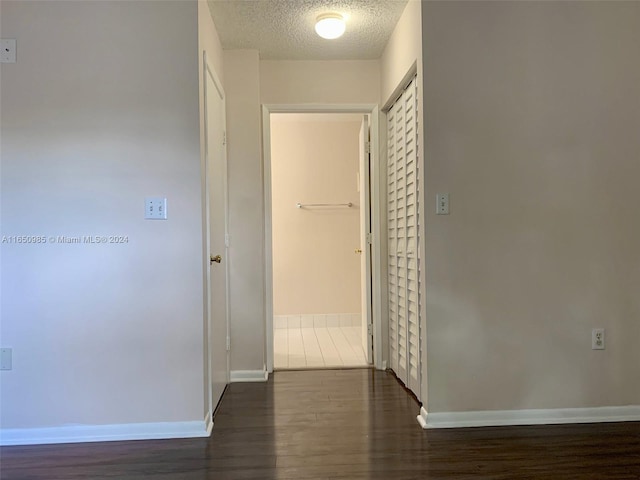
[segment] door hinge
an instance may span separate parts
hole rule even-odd
[[[365,152],[369,154],[370,152],[371,154],[371,144],[368,140],[366,143],[365,141]]]
[[[226,145],[227,143],[227,138],[226,131],[223,131],[223,145]]]
[[[373,235],[372,233],[368,233],[367,232],[366,237],[367,244],[372,245],[373,243]]]
[[[230,351],[230,338],[228,335],[226,338],[226,350],[229,351]]]
[[[372,324],[367,324],[367,334],[369,335],[373,335],[373,328]]]

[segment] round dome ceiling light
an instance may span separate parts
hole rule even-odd
[[[334,13],[327,13],[329,14],[324,14],[317,17],[317,22],[315,26],[316,33],[321,37],[327,39],[336,39],[344,34],[346,26],[345,21],[342,15]]]

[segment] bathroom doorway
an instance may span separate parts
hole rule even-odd
[[[271,263],[272,347],[273,369],[305,369],[366,367],[373,363],[371,246],[370,169],[370,115],[359,113],[272,113],[269,118],[270,130],[270,160],[269,167]]]

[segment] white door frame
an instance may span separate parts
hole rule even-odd
[[[372,321],[373,317],[372,270],[372,250],[369,237],[372,230],[371,220],[371,135],[369,121],[365,114],[360,117],[361,125],[359,131],[359,170],[358,187],[360,207],[359,223],[360,229],[360,269],[361,289],[360,293],[361,299],[361,322],[362,344],[367,364],[373,364],[373,334]]]
[[[213,66],[208,63],[206,50],[202,56],[203,66],[203,101],[205,110],[204,117],[204,136],[205,158],[204,162],[205,216],[205,226],[206,232],[203,263],[206,273],[204,277],[207,301],[205,305],[206,309],[207,335],[207,375],[205,389],[207,391],[209,420],[213,421],[213,410],[217,407],[213,403],[211,388],[212,378],[212,345],[209,344],[210,332],[212,328],[211,305],[210,256],[211,252],[209,198],[210,194],[209,187],[209,164],[208,155],[209,149],[207,133],[208,129],[208,122],[206,109],[207,101],[207,76],[210,76],[222,100],[223,131],[226,132],[226,96],[221,82]],[[224,203],[225,250],[224,255],[225,281],[226,287],[225,309],[226,325],[226,379],[228,385],[230,378],[229,337],[230,333],[229,274],[228,234],[229,228],[228,188],[227,159],[226,143],[224,148],[223,165]]]
[[[371,210],[372,248],[372,317],[373,324],[374,366],[378,369],[384,369],[382,341],[383,336],[382,321],[382,294],[383,288],[381,270],[383,264],[382,239],[386,234],[383,230],[380,200],[380,178],[381,174],[379,140],[379,107],[375,104],[263,104],[262,109],[263,169],[264,212],[265,280],[265,351],[266,355],[265,362],[266,368],[269,373],[273,372],[274,355],[273,348],[273,266],[271,172],[271,136],[270,114],[275,113],[348,113],[369,114],[371,119]]]

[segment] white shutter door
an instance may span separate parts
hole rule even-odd
[[[420,373],[419,282],[418,201],[419,197],[417,143],[417,87],[414,79],[393,106],[388,115],[388,213],[389,321],[390,366],[407,387],[417,393],[420,388]]]
[[[419,265],[418,256],[419,252],[418,235],[419,230],[418,203],[419,194],[418,183],[417,130],[417,87],[414,79],[403,95],[405,115],[405,143],[406,175],[406,227],[407,247],[406,252],[407,274],[407,378],[406,385],[414,392],[420,392],[420,344],[419,305]]]
[[[406,166],[404,102],[401,96],[396,113],[396,126],[395,130],[396,140],[396,230],[397,238],[396,251],[398,286],[398,295],[397,299],[398,307],[398,368],[396,372],[400,379],[407,384],[407,288],[406,247]]]
[[[396,219],[397,218],[396,207],[396,157],[395,150],[396,146],[395,139],[395,121],[397,109],[395,105],[389,112],[388,117],[388,153],[387,176],[387,195],[388,241],[388,274],[389,334],[390,366],[394,371],[398,372],[398,304],[397,300],[398,294],[397,255],[397,244]]]

